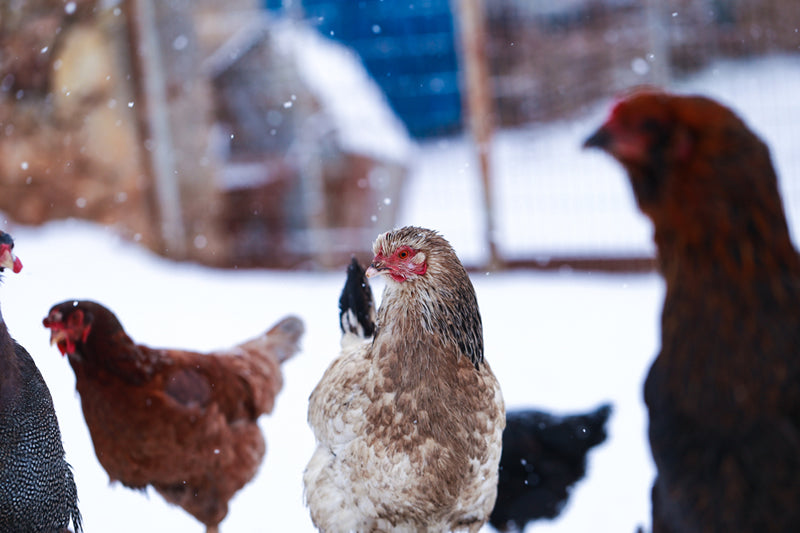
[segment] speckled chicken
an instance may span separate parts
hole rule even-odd
[[[346,328],[352,321],[340,320],[345,326],[340,356],[331,364],[311,394],[308,420],[318,443],[304,474],[305,492],[313,523],[323,532],[416,531],[478,531],[488,519],[496,498],[498,465],[505,419],[501,389],[484,358],[482,324],[473,286],[450,244],[435,231],[414,227],[407,227],[381,234],[373,244],[374,258],[365,275],[384,275],[386,282],[373,339],[359,340],[357,332]]]
[[[97,302],[69,300],[53,306],[43,324],[51,330],[51,340],[68,359],[75,374],[85,420],[90,432],[97,457],[111,479],[131,488],[143,488],[150,485],[169,502],[180,506],[204,524],[209,532],[215,532],[228,511],[228,502],[257,472],[265,453],[265,442],[257,421],[262,414],[271,412],[283,382],[280,365],[297,352],[304,326],[299,318],[290,316],[283,319],[262,335],[233,347],[204,354],[178,349],[155,349],[133,342],[112,312]]]
[[[800,317],[800,261],[792,243],[768,147],[730,109],[707,97],[670,94],[645,88],[627,95],[616,104],[607,120],[585,143],[613,155],[626,169],[638,206],[653,222],[660,269],[667,284],[661,323],[661,349],[646,378],[644,394],[649,413],[649,438],[657,473],[652,493],[653,533],[713,532],[736,533],[777,533],[800,531]]]
[[[0,533],[24,532],[49,533],[66,530],[71,524],[77,533],[81,531],[81,516],[78,509],[76,486],[70,466],[66,462],[60,431],[50,392],[32,358],[22,346],[13,340],[3,319],[0,314]],[[18,273],[21,269],[21,262],[12,254],[13,241],[7,233],[0,231],[0,271],[8,268]]]
[[[611,405],[605,404],[588,413],[559,416],[533,409],[507,410],[506,415],[506,426],[503,433],[496,502],[489,521],[496,529],[504,531],[523,530],[528,522],[543,518],[556,518],[568,500],[572,486],[585,476],[588,451],[606,440],[606,424],[611,413]],[[340,298],[340,324],[345,344],[370,341],[375,329],[375,313],[373,297],[364,270],[354,257],[347,269],[347,279]]]

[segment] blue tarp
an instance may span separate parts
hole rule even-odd
[[[449,0],[403,1],[385,0],[302,0],[303,17],[324,35],[339,41],[355,50],[360,56],[367,70],[382,88],[394,110],[403,121],[412,135],[419,138],[453,133],[462,127],[462,110],[453,19]],[[282,10],[282,0],[265,0],[265,7],[272,10]]]

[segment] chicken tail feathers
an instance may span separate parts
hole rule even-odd
[[[347,278],[339,299],[339,309],[340,327],[344,335],[351,334],[355,335],[361,339],[367,339],[373,336],[375,332],[375,318],[376,314],[373,296],[363,268],[354,256],[347,268]]]
[[[298,317],[291,315],[282,319],[272,326],[268,331],[233,348],[233,353],[247,353],[260,355],[281,364],[296,354],[300,349],[299,341],[305,330],[304,322]]]
[[[272,412],[275,398],[283,386],[283,380],[280,365],[296,354],[300,349],[300,341],[305,329],[303,321],[298,317],[289,315],[280,320],[264,333],[219,354],[227,357],[220,358],[228,368],[227,372],[232,372],[242,378],[248,384],[254,408],[251,416],[256,417],[260,414]]]
[[[587,444],[593,447],[605,441],[607,437],[606,424],[612,411],[612,406],[609,404],[603,404],[594,411],[584,415],[577,415],[576,418],[579,428],[585,435]],[[585,426],[580,426],[580,422],[584,422]]]
[[[512,529],[523,530],[528,522],[546,518],[551,520],[560,514],[569,497],[573,485],[585,476],[588,451],[606,439],[606,425],[612,410],[611,405],[605,404],[586,414],[559,416],[536,410],[514,410],[507,412],[507,424],[503,434],[503,443],[496,503],[489,521],[499,531]]]
[[[605,427],[612,411],[611,404],[604,404],[589,413],[564,416],[557,416],[539,411],[533,410],[511,411],[507,413],[507,431],[509,435],[504,435],[504,440],[511,437],[514,432],[536,440],[546,447],[557,450],[562,454],[578,457],[584,456],[589,449],[605,441],[607,436]]]
[[[299,351],[300,347],[299,341],[305,330],[304,324],[302,320],[295,316],[291,315],[284,318],[274,325],[265,335],[272,346],[279,362],[282,363],[289,359]]]

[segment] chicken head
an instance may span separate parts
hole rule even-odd
[[[371,264],[366,271],[366,276],[369,278],[379,275],[387,274],[395,281],[400,283],[414,279],[425,274],[428,267],[425,253],[420,250],[407,245],[402,245],[395,248],[386,249],[378,248],[375,252],[376,254]]]
[[[5,268],[10,268],[15,273],[21,272],[22,267],[22,263],[12,252],[14,245],[12,237],[7,233],[0,231],[0,272],[4,271]]]
[[[91,315],[86,315],[83,310],[77,307],[78,301],[53,306],[47,317],[43,319],[43,325],[51,330],[50,345],[56,344],[62,356],[75,353],[77,342],[85,342],[91,330]]]

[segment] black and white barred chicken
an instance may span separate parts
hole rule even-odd
[[[77,504],[77,489],[70,466],[66,462],[62,439],[50,392],[33,360],[26,350],[10,336],[6,323],[0,314],[0,533],[65,531],[71,524],[78,533],[82,530],[81,519]],[[14,244],[10,235],[0,230],[0,272],[7,268],[19,273],[23,265],[12,252]]]

